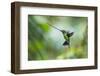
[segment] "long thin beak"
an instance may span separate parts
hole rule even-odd
[[[56,27],[49,24],[48,25],[62,32],[61,30]]]

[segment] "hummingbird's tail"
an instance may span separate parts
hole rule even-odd
[[[69,45],[69,41],[66,41],[62,44],[65,46]]]

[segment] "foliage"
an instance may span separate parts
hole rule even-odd
[[[88,45],[87,41],[88,39],[87,34],[88,26],[87,17],[78,17],[62,16],[43,16],[29,15],[28,18],[28,60],[43,60],[60,59],[72,59],[83,58],[87,58],[88,53],[87,48],[87,43]],[[75,32],[74,33],[74,34],[71,38],[70,40],[71,44],[69,49],[67,46],[62,45],[64,41],[65,41],[61,32],[50,26],[51,25],[63,30],[63,29],[67,31],[67,30]]]

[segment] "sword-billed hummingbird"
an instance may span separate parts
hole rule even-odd
[[[70,38],[74,33],[75,32],[64,31],[66,30],[61,30],[62,33],[65,40],[66,41],[62,44],[65,46],[66,45],[70,46]]]
[[[57,28],[56,27],[49,24],[49,25],[58,30],[61,32],[62,32],[63,36],[65,40],[66,41],[62,44],[65,46],[67,45],[70,46],[70,38],[74,33],[75,32],[64,31],[66,30],[61,30]]]

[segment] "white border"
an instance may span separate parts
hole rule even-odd
[[[20,28],[20,45],[21,43],[20,48],[20,68],[21,70],[30,69],[36,69],[51,68],[67,67],[82,66],[94,65],[94,11],[79,10],[63,9],[49,8],[33,7],[21,7],[20,12],[20,18],[21,16],[20,25],[21,23]],[[28,61],[28,14],[41,15],[50,15],[71,16],[84,17],[88,17],[88,58],[86,59],[76,59],[60,60],[51,60],[35,61]]]

